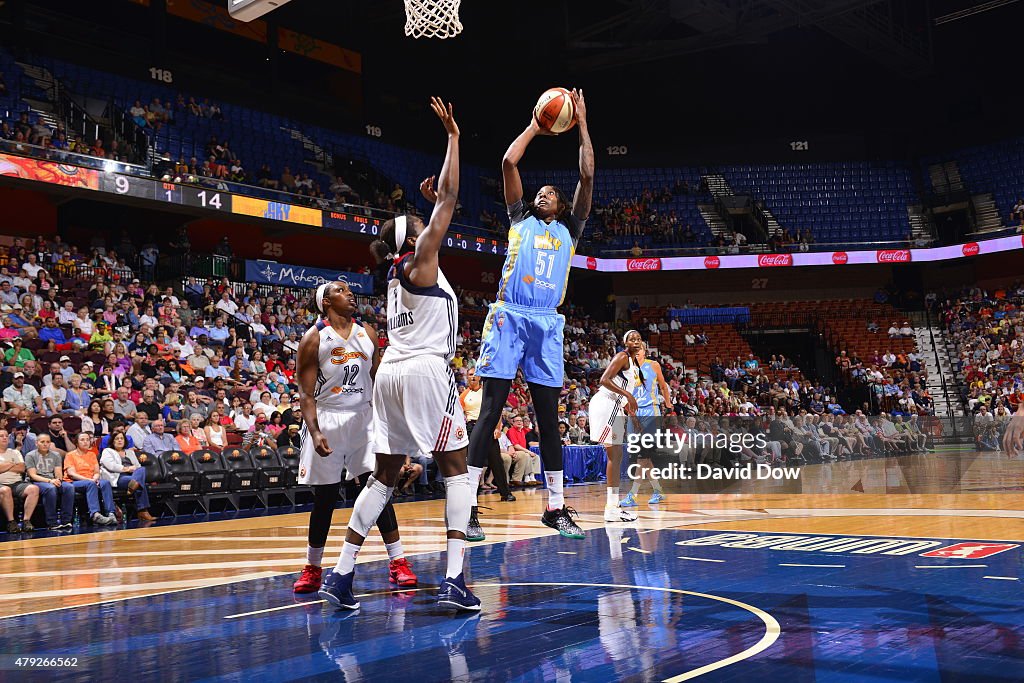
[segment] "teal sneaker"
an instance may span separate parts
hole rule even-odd
[[[632,493],[630,492],[623,499],[619,504],[620,507],[634,507],[639,506],[635,499]]]
[[[648,503],[650,505],[654,505],[662,502],[665,500],[665,496],[660,492],[655,492],[649,500]]]

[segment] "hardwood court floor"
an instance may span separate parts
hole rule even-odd
[[[295,601],[289,586],[304,561],[306,514],[291,514],[2,542],[0,612],[4,634],[21,633],[18,652],[83,655],[89,666],[66,676],[98,681],[128,668],[151,677],[286,680],[386,679],[414,674],[423,680],[664,679],[750,680],[767,676],[799,680],[1013,680],[1024,654],[1024,617],[1020,597],[1024,511],[1020,461],[1003,456],[945,453],[923,459],[879,460],[805,467],[803,489],[825,486],[830,493],[733,492],[753,488],[745,482],[720,486],[714,494],[672,494],[656,508],[645,504],[649,489],[642,490],[638,524],[603,524],[604,485],[571,487],[566,495],[588,533],[584,541],[565,540],[539,522],[543,491],[523,492],[514,504],[481,498],[487,540],[467,550],[467,580],[485,603],[482,617],[458,621],[438,612],[429,598],[443,571],[443,500],[396,505],[406,551],[420,575],[421,588],[405,595],[387,590],[386,554],[378,536],[371,536],[359,558],[356,589],[366,591],[357,618],[337,616],[315,600]],[[324,564],[335,562],[350,509],[336,510]],[[0,658],[13,650],[1,635]]]
[[[298,571],[304,562],[307,513],[107,531],[0,543],[0,576],[6,588],[0,596],[0,617],[278,575]],[[984,493],[908,493],[905,481],[893,476],[904,471],[894,459],[806,466],[803,487],[812,490],[827,478],[830,487],[847,493],[733,493],[731,488],[705,495],[669,494],[666,502],[653,508],[643,504],[651,490],[644,486],[639,513],[645,529],[719,529],[772,532],[1024,541],[1024,493],[1012,492],[1024,488],[1024,460],[1009,460],[997,453],[971,460],[969,484],[987,489]],[[535,490],[518,493],[516,503],[499,503],[496,496],[481,496],[482,518],[488,537],[481,545],[509,543],[556,535],[538,520],[545,493]],[[443,551],[444,500],[401,503],[396,507],[406,552],[413,557]],[[567,502],[580,512],[584,530],[603,528],[604,486],[598,484],[568,489]],[[324,563],[330,565],[339,551],[351,509],[336,509]],[[358,560],[369,563],[387,557],[380,535],[371,534]],[[930,470],[940,474],[954,469],[952,456],[946,455],[944,466],[931,465]],[[866,492],[850,492],[859,481]],[[751,488],[742,482],[735,489]]]

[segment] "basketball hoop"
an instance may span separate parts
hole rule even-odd
[[[405,5],[407,20],[405,27],[405,35],[415,38],[423,37],[445,39],[459,35],[464,30],[458,15],[461,0],[405,0]]]

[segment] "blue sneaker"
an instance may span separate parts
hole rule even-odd
[[[650,505],[654,505],[663,502],[665,499],[664,495],[660,492],[655,492],[649,500],[648,503]]]
[[[341,575],[330,569],[324,577],[322,586],[318,592],[319,597],[338,609],[357,610],[361,604],[356,600],[352,588],[354,576],[354,571],[344,575]]]
[[[466,611],[479,611],[481,607],[481,602],[466,586],[463,573],[454,578],[445,578],[438,591],[437,600],[438,605],[453,607],[457,610]]]
[[[635,499],[632,493],[630,492],[623,499],[619,504],[620,507],[634,507],[639,506]]]

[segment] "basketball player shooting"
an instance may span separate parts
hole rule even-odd
[[[439,266],[439,250],[456,208],[459,185],[459,131],[451,106],[434,97],[431,106],[446,130],[448,143],[436,193],[437,200],[428,226],[414,216],[399,216],[384,223],[378,240],[371,244],[371,251],[379,262],[394,261],[388,275],[387,296],[388,344],[375,379],[373,403],[376,467],[354,504],[342,553],[334,570],[325,577],[319,595],[335,607],[352,610],[359,608],[352,589],[357,554],[369,530],[389,503],[407,455],[432,454],[446,482],[447,568],[437,596],[438,605],[469,611],[480,610],[480,602],[466,586],[462,572],[467,529],[476,483],[471,484],[466,466],[467,426],[450,363],[455,353],[459,311],[455,294]]]
[[[558,426],[557,406],[564,379],[563,337],[564,319],[556,310],[564,299],[572,257],[591,209],[594,177],[594,155],[587,124],[587,112],[583,93],[574,89],[571,93],[579,129],[579,181],[571,204],[561,189],[548,185],[541,187],[531,201],[525,203],[518,164],[535,136],[550,134],[535,120],[511,143],[502,160],[505,199],[510,219],[507,256],[503,268],[496,301],[492,304],[484,324],[476,372],[484,381],[479,421],[470,442],[469,462],[473,488],[476,492],[482,470],[486,466],[491,439],[518,368],[522,369],[533,399],[549,498],[541,521],[568,538],[584,538],[583,530],[571,519],[576,511],[565,506],[563,492],[563,462]],[[478,524],[475,505],[470,523],[470,539],[481,540],[485,537]]]
[[[317,592],[322,584],[321,562],[344,471],[365,485],[374,466],[371,394],[372,382],[380,362],[377,331],[370,325],[357,323],[353,318],[357,307],[355,296],[346,282],[323,283],[316,291],[313,305],[325,316],[304,334],[298,349],[298,375],[304,427],[300,452],[299,484],[312,486],[314,500],[309,520],[307,562],[292,590],[300,594]],[[414,587],[418,581],[404,555],[393,505],[389,501],[376,520],[389,555],[389,581],[400,587]]]

